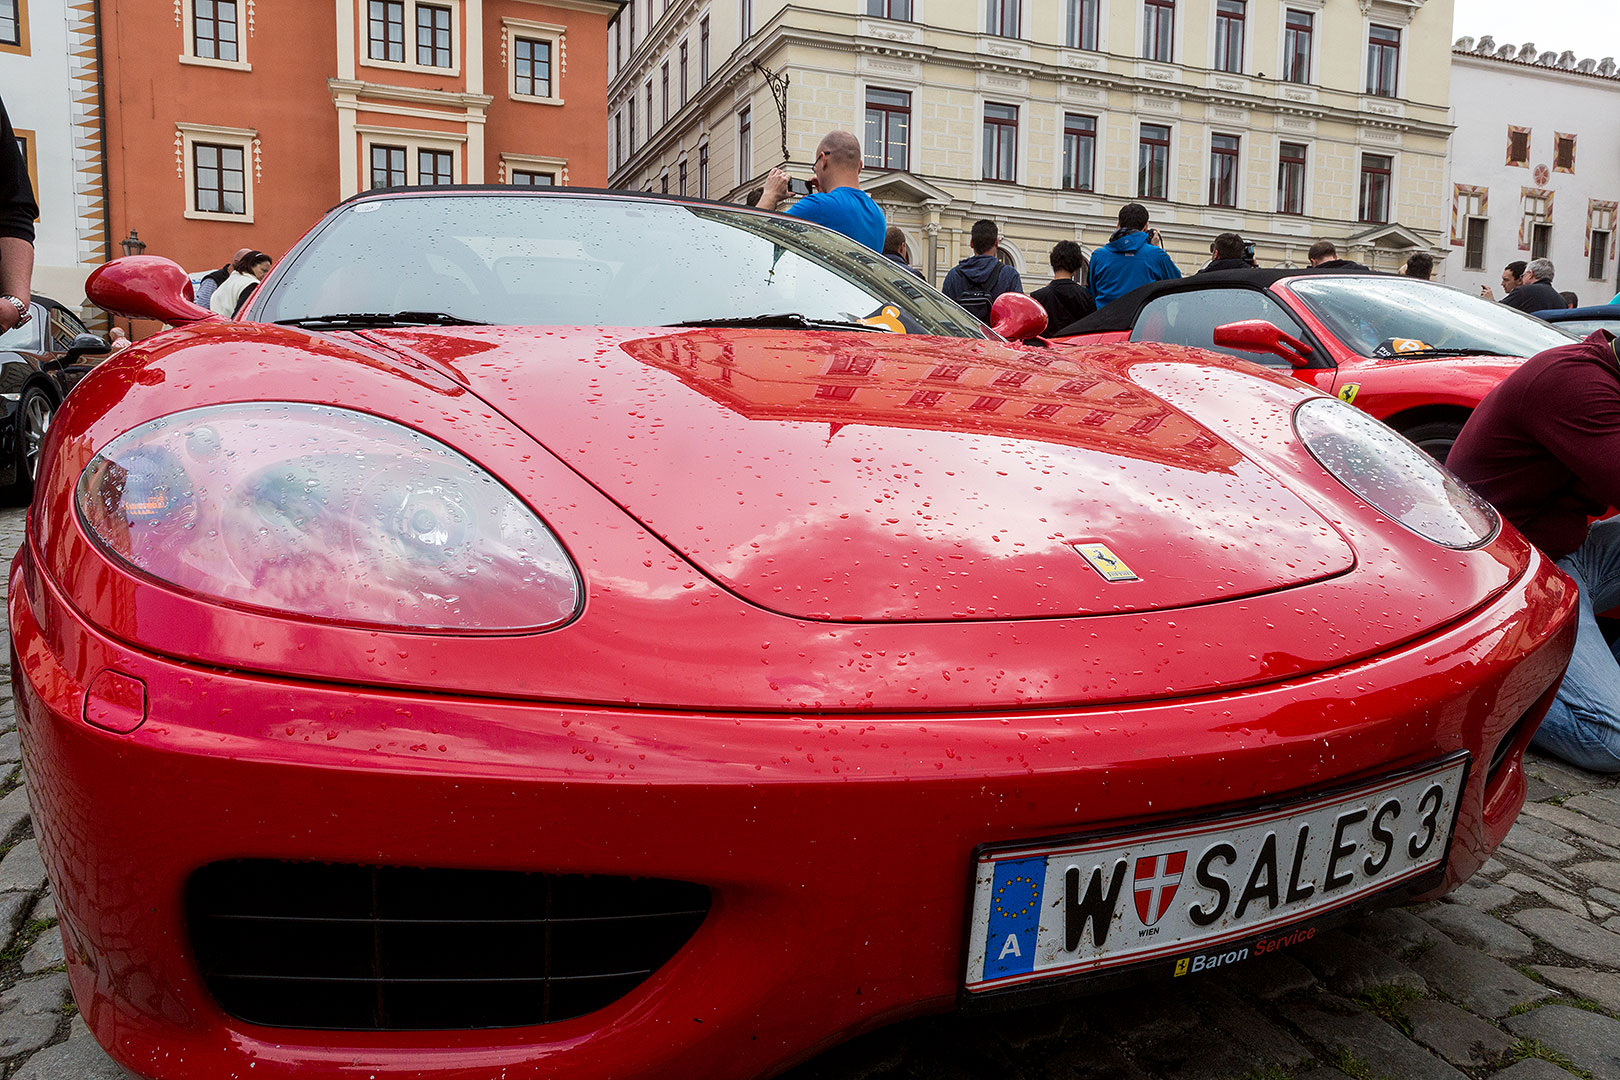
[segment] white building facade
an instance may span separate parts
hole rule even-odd
[[[1613,58],[1578,60],[1573,52],[1538,52],[1534,45],[1498,45],[1490,36],[1458,39],[1452,53],[1452,121],[1455,125],[1446,186],[1450,194],[1449,257],[1442,262],[1442,281],[1473,291],[1488,284],[1499,298],[1501,269],[1512,262],[1547,256],[1556,266],[1555,289],[1574,292],[1582,305],[1606,304],[1620,288],[1620,221],[1620,69]]]
[[[97,63],[95,0],[0,0],[0,93],[26,159],[40,209],[36,230],[33,290],[75,309],[84,304],[84,282],[90,271],[108,258],[108,238],[105,233],[100,108]]]

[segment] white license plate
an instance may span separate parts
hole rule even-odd
[[[1180,976],[1291,943],[1286,928],[1439,869],[1445,861],[1468,763],[1467,754],[1362,787],[1269,810],[1132,834],[984,849],[977,854],[973,910],[964,985],[970,995],[1058,977],[1105,972],[1159,960]],[[1235,944],[1224,953],[1214,947]]]

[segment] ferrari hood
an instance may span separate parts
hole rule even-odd
[[[465,383],[720,585],[754,604],[787,615],[817,620],[884,621],[1034,618],[1171,609],[1277,590],[1344,573],[1355,565],[1349,542],[1277,478],[1207,428],[1136,385],[1064,354],[931,338],[728,329],[669,331],[534,330],[493,328],[381,331],[370,338],[453,369]]]

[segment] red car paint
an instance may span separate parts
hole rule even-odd
[[[9,595],[18,717],[41,847],[54,885],[75,997],[92,1032],[127,1067],[169,1080],[221,1077],[744,1077],[773,1073],[865,1028],[952,1007],[960,985],[967,888],[975,845],[1175,820],[1329,788],[1467,749],[1474,755],[1443,888],[1465,880],[1503,839],[1525,796],[1520,755],[1549,701],[1573,642],[1574,586],[1510,528],[1474,551],[1444,549],[1376,514],[1318,466],[1289,428],[1304,386],[1222,356],[1151,344],[1046,352],[987,342],[789,331],[474,327],[330,333],[217,322],[171,331],[107,363],[71,397],[56,424]],[[85,464],[112,439],[149,419],[220,401],[335,401],[407,424],[460,450],[515,490],[558,535],[584,578],[584,611],[559,630],[504,637],[358,629],[217,606],[120,568],[85,535],[72,495]],[[181,893],[198,866],[243,857],[671,877],[710,885],[715,903],[695,938],[636,991],[598,1012],[537,1028],[371,1034],[262,1028],[226,1016],[197,976]],[[1141,590],[1110,592],[1070,545],[1105,540],[1139,571]],[[874,359],[869,395],[845,401],[818,395],[830,357]],[[1007,416],[971,406],[986,395],[1019,400]],[[948,368],[957,391],[920,408]]]

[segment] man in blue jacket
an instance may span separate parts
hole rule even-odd
[[[1118,218],[1119,227],[1107,245],[1095,251],[1091,256],[1089,286],[1098,308],[1139,287],[1154,281],[1181,278],[1181,273],[1164,250],[1151,242],[1147,229],[1149,214],[1145,206],[1132,202],[1121,208]]]

